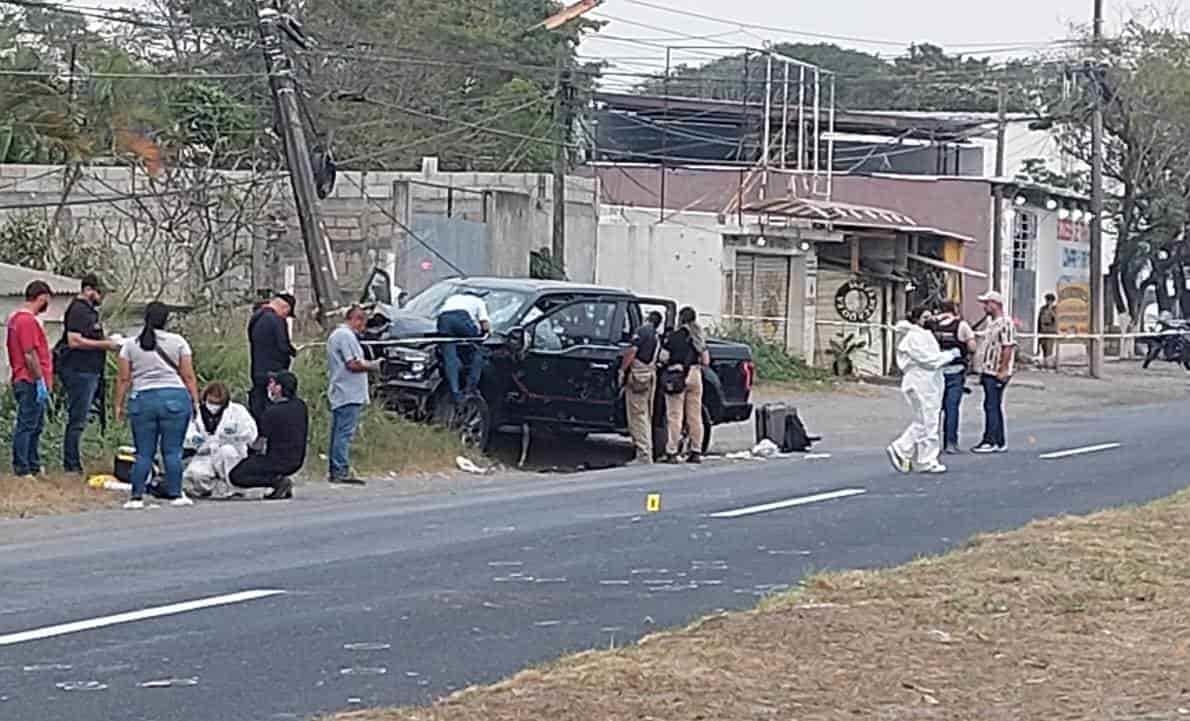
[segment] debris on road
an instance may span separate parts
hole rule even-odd
[[[460,470],[469,473],[480,475],[486,474],[489,470],[480,467],[469,459],[463,456],[458,456],[456,459],[456,464]]]

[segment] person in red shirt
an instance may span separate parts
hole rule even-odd
[[[44,330],[37,316],[47,311],[52,294],[49,285],[43,281],[37,280],[30,283],[25,290],[25,303],[7,318],[7,348],[12,374],[12,387],[17,406],[17,416],[12,440],[14,473],[18,476],[31,476],[41,473],[39,445],[53,378],[52,358]]]

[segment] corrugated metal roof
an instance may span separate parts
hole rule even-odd
[[[11,297],[23,297],[27,285],[34,280],[42,280],[48,283],[55,295],[73,295],[78,294],[81,280],[78,279],[5,263],[0,263],[0,296]]]
[[[846,228],[882,230],[938,236],[956,239],[969,244],[974,242],[973,238],[956,233],[922,225],[906,214],[880,207],[794,197],[787,197],[745,204],[742,212],[763,215],[773,215],[819,223],[826,223]]]

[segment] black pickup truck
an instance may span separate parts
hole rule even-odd
[[[518,430],[525,425],[557,434],[628,433],[618,370],[632,334],[651,310],[662,312],[667,330],[672,330],[677,308],[672,300],[639,297],[624,290],[545,280],[492,278],[445,279],[426,289],[400,310],[388,305],[392,299],[379,297],[390,284],[382,278],[369,283],[380,311],[373,316],[366,339],[374,354],[385,359],[377,393],[388,407],[414,419],[456,424],[468,442],[486,448],[494,430]],[[492,326],[491,336],[481,342],[489,355],[479,387],[483,402],[456,409],[441,375],[434,319],[447,298],[466,289],[483,291]],[[708,343],[712,366],[704,371],[703,421],[706,427],[704,452],[714,425],[747,420],[751,414],[750,394],[755,371],[749,346],[711,339]],[[656,403],[655,438],[664,438],[664,402]]]

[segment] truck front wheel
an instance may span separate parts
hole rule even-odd
[[[490,444],[492,431],[490,410],[484,398],[478,394],[473,394],[464,398],[461,403],[456,404],[449,393],[443,393],[435,402],[433,414],[434,423],[444,427],[452,434],[456,434],[463,446],[485,452]]]

